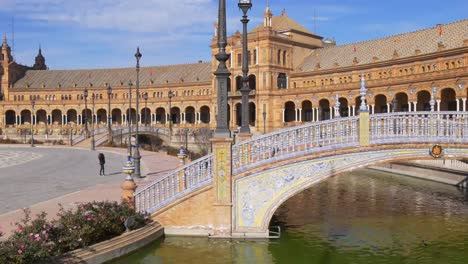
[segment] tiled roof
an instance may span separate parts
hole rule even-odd
[[[468,19],[430,28],[408,33],[367,41],[338,46],[334,46],[317,49],[308,57],[303,62],[297,69],[300,72],[314,71],[316,67],[319,63],[321,69],[329,69],[337,67],[353,66],[353,61],[357,61],[358,65],[371,63],[378,61],[386,61],[397,57],[399,58],[408,57],[416,55],[416,50],[420,50],[420,54],[426,54],[438,51],[438,46],[440,42],[448,49],[452,49],[464,46],[464,41],[468,39]]]
[[[66,88],[79,87],[89,87],[91,82],[94,87],[104,87],[106,82],[115,87],[122,86],[121,81],[125,87],[131,79],[135,85],[136,76],[136,72],[135,68],[122,68],[118,69],[97,69],[75,70],[28,70],[23,78],[19,80],[14,84],[14,88],[60,88],[58,87]],[[205,63],[185,64],[177,65],[146,67],[140,68],[140,85],[150,85],[152,80],[154,85],[197,82],[207,82],[211,80],[212,71],[211,70],[211,63]]]
[[[294,30],[310,34],[314,34],[314,33],[308,30],[287,16],[285,12],[280,16],[273,16],[272,19],[272,29],[279,32],[283,31]],[[252,32],[261,31],[264,27],[263,23],[252,30]]]

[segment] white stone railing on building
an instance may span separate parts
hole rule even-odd
[[[359,144],[358,133],[358,116],[355,116],[318,122],[290,128],[256,137],[233,145],[232,150],[232,165],[233,175],[246,170],[257,166],[307,154],[341,148],[356,146]]]
[[[444,143],[468,143],[468,112],[397,112],[395,113],[375,114],[370,116],[370,144],[403,143],[431,142]]]
[[[155,181],[145,187],[138,189],[135,194],[135,202],[137,211],[151,213],[189,194],[194,191],[198,190],[211,184],[213,180],[213,155],[210,154],[202,158],[192,162],[166,175],[162,178]]]

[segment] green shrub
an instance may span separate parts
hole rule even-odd
[[[65,210],[61,205],[58,215],[58,219],[51,221],[46,220],[46,214],[42,213],[36,216],[35,220],[31,220],[29,210],[24,210],[25,217],[18,223],[16,223],[16,229],[13,235],[9,237],[6,241],[0,242],[0,263],[35,263],[59,256],[67,252],[92,245],[112,238],[121,235],[126,229],[124,223],[127,222],[127,228],[131,230],[139,228],[145,225],[146,221],[143,215],[138,213],[126,203],[120,204],[116,202],[93,202],[80,205],[74,210]],[[125,221],[128,219],[132,221]]]

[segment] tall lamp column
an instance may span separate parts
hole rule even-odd
[[[219,5],[218,22],[219,24],[217,34],[218,39],[217,44],[219,51],[215,56],[219,63],[217,69],[214,73],[216,77],[217,95],[217,125],[214,134],[214,138],[230,138],[230,132],[228,124],[228,105],[227,101],[228,97],[227,86],[229,77],[231,74],[227,68],[226,61],[230,58],[230,54],[226,53],[227,40],[226,31],[226,0],[219,0]]]
[[[88,126],[87,121],[88,123],[88,108],[87,104],[88,90],[86,87],[84,91],[85,108],[85,115],[84,119],[85,123],[85,135],[87,139],[89,135]]]
[[[91,97],[92,101],[92,105],[91,122],[91,138],[92,136],[91,143],[91,150],[95,150],[95,141],[94,130],[95,114],[94,116],[95,110],[95,98],[96,96],[93,92]]]
[[[109,141],[112,141],[112,134],[111,136],[112,130],[112,121],[111,104],[112,88],[110,85],[107,87],[108,103],[108,115],[107,119],[108,133]]]
[[[145,126],[147,126],[148,122],[147,123],[148,119],[147,121],[148,111],[147,104],[148,98],[148,94],[147,92],[143,94],[143,98],[145,102],[145,119],[144,117]]]
[[[136,62],[136,116],[136,123],[135,144],[135,150],[133,154],[133,159],[135,167],[135,171],[134,175],[137,177],[142,178],[140,164],[141,160],[141,156],[139,150],[139,128],[141,116],[141,114],[139,111],[139,100],[140,96],[139,89],[139,82],[140,60],[142,56],[141,52],[140,51],[138,46],[135,54]]]
[[[171,100],[174,96],[174,93],[171,91],[168,92],[169,104],[169,126],[170,138],[172,135],[172,114],[171,109],[172,111],[171,106]]]
[[[35,126],[33,126],[34,120],[34,115],[35,109],[34,111],[35,103],[35,99],[36,98],[32,97],[31,104],[31,109],[32,107],[31,114],[31,123],[30,121],[31,125],[31,147],[34,147],[34,131],[33,127]]]
[[[128,143],[127,141],[128,148],[127,153],[128,151],[128,156],[129,158],[132,157],[132,144],[131,140],[132,136],[131,137],[132,131],[132,114],[131,116],[132,108],[132,88],[133,84],[131,80],[130,80],[128,84],[129,86],[129,108],[127,116],[128,122],[127,121],[128,127]]]
[[[250,90],[248,72],[249,70],[248,61],[249,63],[248,56],[247,25],[249,21],[247,17],[247,12],[252,6],[251,0],[239,0],[238,7],[242,10],[243,14],[241,21],[243,24],[243,52],[242,67],[243,77],[242,79],[243,85],[241,89],[242,99],[242,107],[241,124],[240,133],[245,134],[250,134],[249,119],[249,96]]]

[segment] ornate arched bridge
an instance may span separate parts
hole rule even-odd
[[[139,211],[152,213],[153,217],[165,226],[166,232],[188,234],[204,234],[218,236],[258,237],[267,237],[269,222],[274,212],[285,200],[325,178],[350,170],[382,162],[412,159],[433,159],[429,152],[429,147],[439,143],[443,150],[442,159],[468,158],[468,112],[402,112],[370,115],[363,111],[359,116],[333,119],[285,129],[256,137],[235,144],[229,139],[213,139],[213,153],[200,159],[185,165],[147,186],[138,189],[135,195],[136,206]]]

